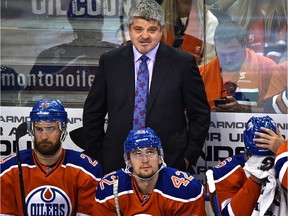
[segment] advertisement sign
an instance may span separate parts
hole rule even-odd
[[[219,113],[213,112],[211,115],[211,123],[209,131],[203,150],[202,154],[198,161],[197,165],[192,167],[192,174],[204,183],[205,181],[205,173],[207,169],[212,167],[221,161],[230,156],[240,153],[244,151],[243,134],[246,122],[253,116],[257,117],[267,115],[259,113],[255,114],[241,113]],[[16,128],[24,121],[29,121],[29,114],[32,108],[28,107],[1,107],[1,116],[0,120],[1,124],[0,130],[1,138],[1,143],[0,147],[1,157],[2,158],[16,151],[16,145],[15,136]],[[67,127],[68,134],[66,139],[63,144],[63,148],[73,149],[79,151],[83,151],[83,149],[75,144],[70,137],[71,132],[82,127],[82,117],[83,109],[77,108],[66,108],[68,115],[68,129]],[[281,133],[284,137],[288,137],[288,116],[285,114],[269,114],[270,117],[274,119]],[[32,148],[32,144],[31,137],[27,134],[20,139],[19,142],[20,150],[28,148]]]
[[[127,14],[129,9],[137,0],[24,0],[3,0],[3,4],[4,16],[8,11],[12,12],[15,11],[15,17],[19,14],[19,10],[26,10],[21,12],[27,16],[48,17],[59,16],[80,17],[86,17],[101,18],[102,16],[115,18]]]

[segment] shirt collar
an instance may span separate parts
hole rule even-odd
[[[160,43],[158,43],[158,45],[153,49],[149,52],[145,54],[148,58],[154,62],[155,62],[155,59],[157,51],[159,47]],[[138,51],[133,44],[134,59],[134,63],[138,61],[139,59],[143,54]]]

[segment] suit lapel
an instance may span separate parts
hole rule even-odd
[[[123,84],[124,88],[128,89],[128,99],[129,105],[130,103],[132,108],[134,104],[135,90],[135,74],[134,69],[134,56],[132,48],[132,44],[125,46],[123,49],[121,56],[121,62],[119,68],[123,68],[123,81],[122,86]]]
[[[170,55],[165,45],[161,42],[158,50],[156,56],[155,64],[154,66],[151,84],[147,107],[147,114],[149,113],[155,100],[159,90],[161,87],[163,82],[167,76],[165,75],[168,73],[169,63],[174,60],[172,60]]]

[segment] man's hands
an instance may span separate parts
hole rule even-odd
[[[247,113],[251,112],[251,107],[246,105],[240,105],[237,101],[233,96],[228,96],[226,97],[227,103],[225,104],[220,104],[217,106],[212,107],[212,111],[215,112],[247,112]]]
[[[253,141],[258,144],[255,145],[258,147],[265,148],[270,150],[276,154],[276,153],[278,149],[285,141],[278,128],[276,129],[276,133],[269,129],[264,127],[261,127],[261,130],[265,132],[267,132],[266,133],[255,132],[255,135],[259,136],[259,138],[254,138]]]

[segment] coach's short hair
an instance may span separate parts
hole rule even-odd
[[[161,27],[164,26],[164,15],[163,11],[161,7],[156,1],[152,0],[142,0],[132,6],[131,7],[128,13],[128,18],[127,23],[129,27],[132,24],[133,20],[133,18],[142,18],[149,21],[152,20],[154,20],[158,22]]]

